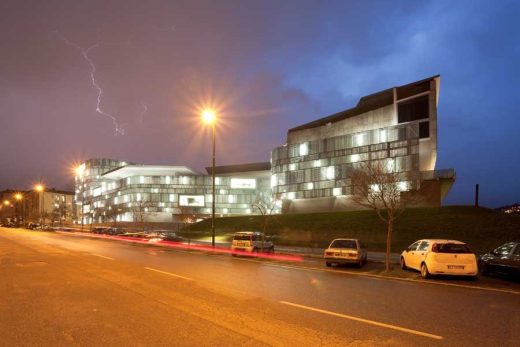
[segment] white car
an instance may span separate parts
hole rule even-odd
[[[436,239],[423,239],[415,242],[402,252],[400,259],[401,269],[413,269],[420,271],[422,278],[427,278],[433,275],[448,275],[471,276],[476,277],[478,273],[477,260],[476,256],[467,244],[456,240]]]
[[[261,232],[245,231],[240,232],[235,232],[231,245],[232,255],[236,255],[244,252],[251,253],[265,252],[268,253],[274,253],[274,247],[273,243],[270,238],[266,236]]]
[[[337,265],[350,264],[354,264],[361,268],[367,261],[367,249],[359,239],[342,239],[334,239],[329,246],[324,252],[324,258],[327,267],[331,267],[333,263]]]

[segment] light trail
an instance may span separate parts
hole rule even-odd
[[[121,125],[120,125],[115,116],[106,112],[101,108],[101,104],[103,92],[103,90],[96,80],[95,75],[97,70],[95,65],[93,61],[89,56],[89,52],[99,47],[100,43],[99,42],[86,48],[84,48],[69,40],[58,31],[56,30],[55,32],[66,44],[75,48],[81,52],[81,54],[85,60],[90,66],[90,75],[92,86],[98,91],[96,108],[96,112],[106,117],[110,118],[114,126],[116,136],[117,135],[123,135],[126,133]]]

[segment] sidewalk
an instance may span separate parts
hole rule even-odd
[[[289,246],[275,245],[275,252],[285,254],[295,254],[311,258],[323,258],[324,248],[319,248],[303,247]],[[386,252],[382,252],[368,251],[368,261],[372,262],[381,263],[385,261]],[[192,244],[211,245],[211,240],[203,239],[191,239],[188,241]],[[398,264],[400,259],[400,254],[396,253],[391,253],[390,258],[392,263]],[[220,247],[229,247],[232,245],[228,242],[216,240],[215,244]]]

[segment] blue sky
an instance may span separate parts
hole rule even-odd
[[[481,184],[481,204],[495,207],[520,201],[520,184],[516,178],[520,168],[517,135],[520,129],[519,105],[520,59],[520,1],[151,1],[91,1],[84,3],[65,1],[6,1],[0,2],[0,146],[0,188],[27,188],[39,178],[58,188],[67,188],[71,181],[68,169],[72,162],[94,157],[117,158],[141,163],[185,165],[201,170],[210,162],[210,135],[197,121],[197,106],[209,102],[220,106],[222,120],[217,141],[217,165],[268,160],[272,148],[284,143],[287,129],[354,106],[361,96],[438,74],[442,75],[438,119],[438,168],[456,168],[457,180],[445,204],[472,204],[475,183]],[[116,134],[111,119],[96,112],[98,93],[91,80],[91,67],[76,46],[85,49],[96,44],[87,54],[96,67],[95,78],[102,91],[101,110],[114,116],[125,135]]]

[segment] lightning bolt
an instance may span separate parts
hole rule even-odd
[[[140,114],[140,122],[143,123],[144,119],[144,115],[146,114],[148,110],[148,106],[142,101],[140,103],[143,108]]]
[[[95,75],[97,70],[93,60],[89,57],[89,53],[100,46],[99,42],[86,48],[84,48],[74,43],[69,40],[58,31],[56,29],[55,34],[59,36],[66,44],[75,48],[79,51],[85,60],[90,66],[90,75],[92,86],[96,89],[98,93],[97,97],[96,112],[103,116],[110,118],[114,126],[116,136],[117,135],[124,135],[125,133],[124,129],[118,122],[116,117],[104,111],[101,107],[102,100],[103,90],[96,80]]]

